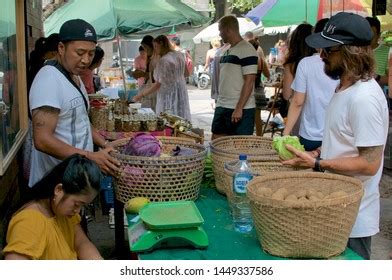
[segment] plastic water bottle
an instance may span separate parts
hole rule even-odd
[[[253,223],[250,208],[249,201],[246,195],[248,182],[253,178],[252,172],[248,166],[247,161],[247,155],[242,154],[239,156],[239,160],[233,168],[234,173],[233,180],[233,187],[232,212],[233,219],[234,229],[239,232],[247,232],[251,231],[253,227]]]

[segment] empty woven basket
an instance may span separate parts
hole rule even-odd
[[[223,194],[226,194],[224,163],[236,160],[238,160],[240,154],[246,154],[249,160],[251,159],[255,159],[266,162],[279,162],[278,154],[272,148],[272,138],[253,136],[226,136],[213,140],[210,145],[211,149],[212,166],[215,180],[215,184],[218,191]]]
[[[314,172],[280,172],[275,174],[257,177],[250,182],[247,191],[251,207],[252,215],[259,240],[264,250],[270,254],[284,257],[303,258],[327,258],[338,255],[344,251],[351,231],[357,216],[359,206],[363,191],[361,181],[347,176]],[[295,195],[305,189],[320,192],[324,195],[328,195],[334,192],[342,191],[346,194],[337,198],[329,198],[312,201],[296,201],[273,198],[262,192],[269,188],[272,192],[285,188],[286,198],[291,194]]]
[[[189,155],[168,157],[152,157],[130,156],[122,153],[124,145],[130,140],[126,138],[115,146],[116,151],[111,154],[121,163],[120,170],[115,178],[115,193],[118,200],[125,203],[131,198],[136,197],[147,197],[152,201],[197,200],[204,169],[204,163],[206,152],[205,146],[195,143],[190,139],[175,137],[158,137],[162,144],[162,152],[168,154],[177,146],[184,148],[193,150],[193,153]]]

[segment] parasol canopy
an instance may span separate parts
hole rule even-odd
[[[201,30],[193,39],[193,43],[198,44],[204,42],[209,42],[214,38],[220,37],[219,35],[218,22],[216,22]],[[256,25],[253,21],[247,18],[239,17],[238,19],[237,17],[239,24],[240,34],[243,35],[248,31],[250,31],[259,30]]]
[[[211,20],[202,15],[185,4],[178,0],[74,0],[70,0],[45,20],[44,25],[45,36],[58,32],[62,24],[66,21],[71,19],[80,18],[92,24],[96,31],[99,40],[109,40],[115,38],[117,34],[123,37],[141,37],[147,34],[162,34],[170,31],[173,26],[176,26],[176,30],[187,29],[201,26]]]
[[[295,0],[266,0],[257,6],[245,15],[257,24],[262,21],[264,27],[274,27],[281,26],[296,25],[307,22],[313,25],[320,19],[324,18],[328,18],[341,11],[350,12],[364,16],[372,16],[372,0]],[[378,16],[381,22],[383,31],[392,28],[392,19],[387,11],[387,16]]]

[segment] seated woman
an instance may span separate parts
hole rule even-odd
[[[83,259],[98,260],[102,259],[100,253],[87,237],[79,224],[80,220],[79,212],[83,206],[88,204],[93,200],[100,190],[101,172],[98,166],[92,161],[80,155],[76,154],[69,157],[55,167],[43,178],[30,189],[25,202],[21,203],[21,207],[14,213],[9,223],[6,235],[6,242],[3,252],[6,260],[57,260],[70,260]]]

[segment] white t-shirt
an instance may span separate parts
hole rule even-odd
[[[343,157],[354,157],[359,155],[357,147],[368,147],[385,145],[387,137],[388,131],[389,114],[386,100],[383,92],[375,80],[373,79],[367,82],[358,81],[353,85],[343,91],[335,93],[331,100],[326,112],[326,118],[321,157],[324,159],[331,159]],[[351,237],[366,237],[374,235],[379,231],[379,217],[380,207],[379,182],[381,178],[383,166],[383,157],[380,167],[376,175],[372,176],[352,176],[362,181],[364,189],[364,195],[361,202],[358,215],[350,236]]]
[[[258,62],[258,55],[255,49],[251,44],[244,40],[242,40],[226,51],[220,60],[219,87],[219,94],[217,104],[217,106],[226,108],[235,109],[240,97],[242,88],[244,83],[244,75],[253,74],[257,74]],[[255,108],[255,102],[254,93],[252,89],[252,93],[244,107],[244,109]]]
[[[339,82],[338,80],[334,80],[327,76],[324,71],[324,63],[318,54],[304,58],[299,62],[294,80],[291,87],[298,94],[305,94],[305,101],[301,113],[300,126],[299,135],[308,140],[317,141],[321,141],[323,136],[325,117],[325,111],[330,101]]]
[[[30,111],[43,106],[48,106],[60,109],[58,121],[56,129],[54,133],[55,137],[66,143],[82,150],[93,151],[93,144],[91,127],[83,98],[80,93],[65,77],[62,73],[53,66],[44,66],[38,73],[33,82],[30,92]],[[37,182],[49,171],[61,161],[37,150],[33,146],[31,160],[31,169],[29,183],[30,188]],[[88,101],[86,90],[80,79],[81,85],[81,89],[85,96]]]

